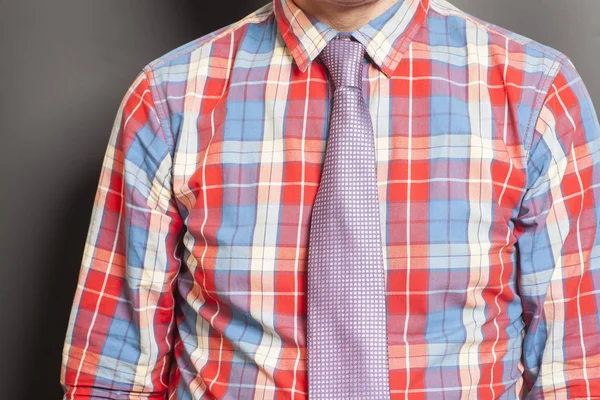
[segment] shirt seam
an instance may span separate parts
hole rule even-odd
[[[540,86],[540,90],[536,96],[533,105],[533,109],[525,128],[524,146],[525,148],[525,167],[529,162],[530,151],[533,140],[533,137],[536,126],[531,124],[539,119],[545,101],[549,93],[551,85],[556,79],[564,63],[567,59],[566,55],[559,56],[554,59],[548,74],[546,74]],[[553,74],[552,71],[556,71]]]
[[[173,132],[168,121],[168,114],[164,107],[164,98],[158,93],[157,84],[153,71],[150,67],[146,66],[143,69],[146,79],[149,80],[151,92],[155,109],[160,121],[161,127],[165,133],[165,137],[169,146],[169,151],[172,159],[174,158],[175,146],[175,141]]]
[[[490,33],[497,34],[523,46],[528,46],[544,54],[553,54],[557,58],[562,58],[561,54],[557,55],[558,51],[544,46],[531,39],[524,36],[521,38],[510,36],[504,32],[495,29],[491,26],[482,22],[490,23],[486,21],[479,21],[472,16],[460,9],[452,9],[446,8],[435,0],[430,0],[431,7],[441,15],[453,15],[464,19],[484,29]]]
[[[197,46],[194,46],[190,48],[186,47],[179,52],[174,53],[167,57],[160,57],[151,63],[147,65],[144,69],[148,68],[149,70],[154,69],[169,61],[170,61],[180,56],[194,51],[203,46],[210,46],[215,41],[226,35],[236,31],[239,28],[251,23],[260,23],[268,19],[275,13],[272,9],[268,13],[257,15],[253,15],[251,14],[241,19],[234,23],[227,29],[215,36]]]

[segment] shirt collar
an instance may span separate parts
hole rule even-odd
[[[390,77],[399,63],[407,47],[416,33],[417,29],[424,21],[429,8],[429,0],[398,0],[393,6],[361,27],[352,32],[352,36],[365,46],[366,52],[385,75]],[[319,54],[329,41],[337,35],[339,31],[318,20],[298,7],[292,0],[272,0],[277,24],[286,45],[290,51],[299,69],[304,72],[308,66]]]

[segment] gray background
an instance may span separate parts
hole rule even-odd
[[[2,399],[60,399],[59,371],[62,346],[101,164],[110,131],[119,103],[136,74],[146,63],[180,45],[237,20],[269,1],[245,0],[212,2],[205,0],[184,1],[62,0],[0,0],[0,116],[2,189],[0,198],[1,226],[0,237],[1,263],[0,298],[2,323],[0,384]],[[600,105],[600,80],[597,72],[600,65],[600,0],[453,0],[453,4],[477,16],[561,50],[573,60],[591,93],[597,109]]]

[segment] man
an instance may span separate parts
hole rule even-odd
[[[65,342],[60,380],[67,399],[334,399],[353,398],[376,399],[600,399],[600,217],[600,126],[587,90],[570,60],[560,52],[478,19],[441,0],[275,0],[242,19],[169,52],[145,66],[127,92],[118,111],[103,164]]]

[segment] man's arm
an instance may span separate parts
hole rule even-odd
[[[176,253],[183,223],[172,196],[171,175],[173,139],[170,131],[166,131],[166,119],[155,104],[149,78],[145,72],[140,72],[123,98],[116,116],[103,162],[93,207],[81,266],[63,349],[60,382],[65,392],[64,399],[163,399],[166,391],[170,363],[172,356],[172,335],[174,320],[174,281],[179,271],[180,261]]]
[[[515,226],[519,254],[518,285],[524,310],[523,317],[526,327],[522,356],[526,386],[530,391],[527,399],[600,399],[600,126],[589,95],[580,77],[569,59],[565,59],[546,96],[536,123],[527,160],[527,188]]]

